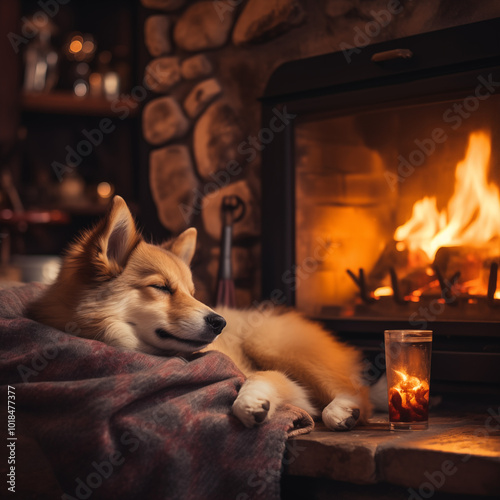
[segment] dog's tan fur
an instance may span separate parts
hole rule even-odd
[[[247,377],[233,406],[233,412],[248,427],[269,419],[281,403],[292,403],[316,415],[322,410],[324,423],[332,430],[349,430],[358,419],[367,420],[371,411],[368,390],[361,382],[361,362],[359,353],[353,348],[339,342],[317,324],[307,320],[296,312],[277,308],[272,311],[219,309],[215,312],[194,298],[194,287],[189,266],[196,247],[196,229],[190,228],[176,238],[159,247],[145,242],[138,232],[126,203],[119,197],[115,197],[109,214],[93,229],[85,233],[68,250],[57,279],[38,300],[31,304],[29,313],[34,319],[72,334],[103,341],[108,344],[158,355],[185,354],[200,350],[217,350],[229,356]],[[222,334],[213,340],[224,324],[222,315],[228,323]]]

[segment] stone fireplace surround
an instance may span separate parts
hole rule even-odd
[[[238,194],[247,204],[246,216],[234,228],[233,268],[238,306],[247,306],[260,298],[260,220],[273,214],[261,214],[260,153],[271,138],[261,130],[259,99],[272,72],[281,64],[290,60],[343,50],[346,58],[355,56],[368,44],[500,16],[500,4],[492,0],[484,0],[481,4],[467,0],[322,0],[312,2],[301,0],[141,0],[145,12],[144,41],[149,57],[145,72],[145,82],[153,95],[143,109],[143,136],[149,150],[149,178],[151,192],[161,224],[175,235],[193,224],[199,231],[199,246],[194,264],[199,298],[209,303],[214,302],[221,230],[220,207],[223,196]]]

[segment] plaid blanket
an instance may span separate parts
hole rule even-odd
[[[306,412],[290,406],[278,412],[272,421],[258,428],[246,429],[231,413],[231,406],[244,379],[230,359],[217,352],[196,355],[189,361],[179,357],[158,357],[107,346],[101,342],[77,338],[23,317],[25,305],[43,290],[43,285],[29,285],[0,291],[0,363],[1,407],[7,408],[7,394],[14,395],[14,417],[2,418],[3,434],[12,431],[17,440],[8,440],[10,457],[14,459],[15,491],[20,498],[105,499],[214,499],[218,500],[279,499],[282,461],[288,435],[310,431],[313,424]],[[12,471],[5,460],[1,461],[2,474]],[[9,493],[4,478],[1,495]]]

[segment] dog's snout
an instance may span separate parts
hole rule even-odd
[[[205,317],[205,321],[212,331],[216,335],[220,334],[223,329],[226,325],[226,323],[225,319],[221,316],[217,314],[213,313],[214,314],[210,314]]]

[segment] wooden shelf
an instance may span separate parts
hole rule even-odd
[[[23,111],[56,114],[64,114],[117,117],[123,117],[127,108],[130,116],[138,115],[139,105],[136,101],[130,99],[117,99],[110,101],[102,97],[78,97],[70,92],[57,91],[48,93],[24,92],[21,95],[21,106]]]

